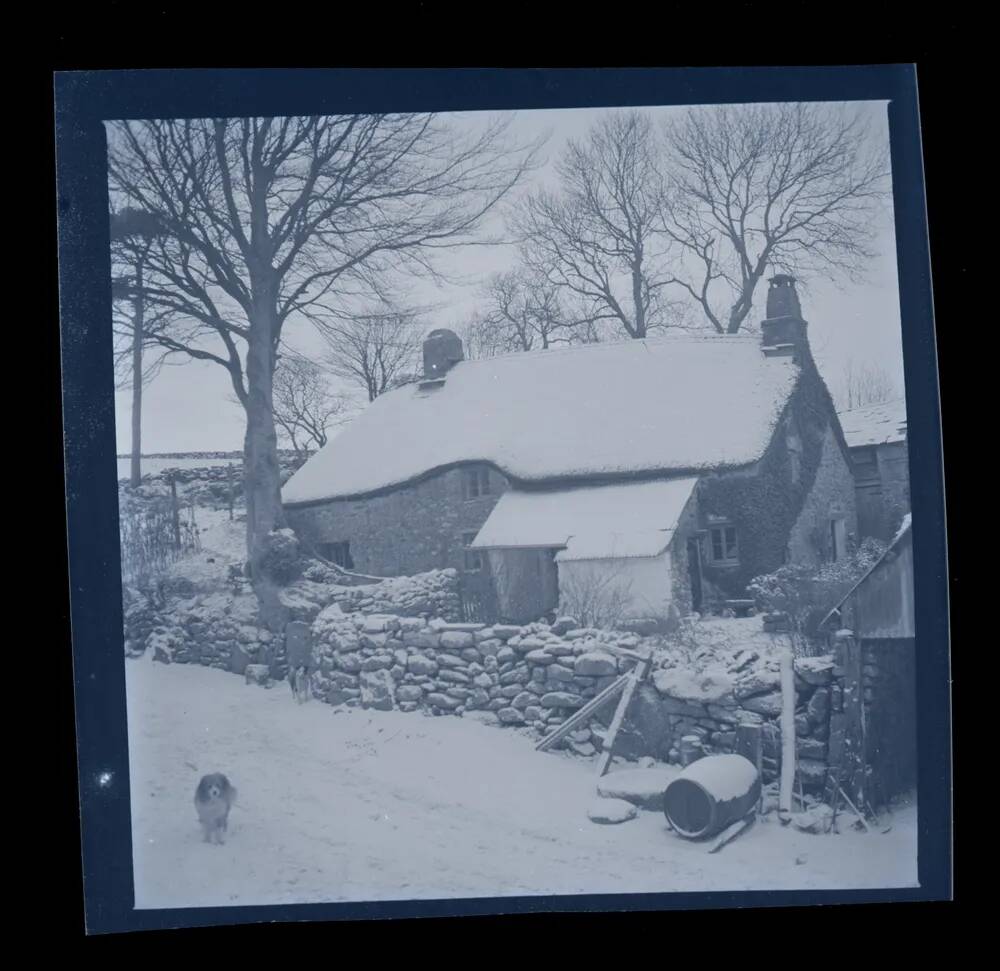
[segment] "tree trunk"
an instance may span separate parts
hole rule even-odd
[[[252,585],[259,602],[261,621],[276,632],[283,626],[283,611],[278,600],[278,586],[263,567],[263,559],[268,547],[269,533],[285,525],[280,492],[280,469],[277,447],[277,437],[273,414],[274,335],[278,326],[275,310],[259,297],[249,331],[246,366],[247,386],[247,421],[244,449],[244,484],[246,507],[249,568]]]
[[[134,305],[132,363],[131,463],[130,472],[130,482],[133,488],[138,487],[141,481],[141,417],[143,380],[142,367],[143,334],[144,322],[144,303],[142,291],[143,282],[142,265],[141,260],[136,266],[136,282],[137,290]]]
[[[642,277],[641,264],[637,262],[632,266],[632,284],[634,312],[634,331],[633,338],[642,339],[647,336],[647,323],[642,296]]]

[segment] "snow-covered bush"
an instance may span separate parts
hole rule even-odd
[[[748,591],[754,599],[758,608],[767,613],[783,615],[788,618],[789,634],[797,654],[807,653],[811,641],[818,635],[818,624],[829,610],[864,576],[885,552],[885,545],[876,539],[866,538],[858,547],[840,560],[814,567],[790,563],[771,573],[754,578],[748,586]]]
[[[299,577],[303,566],[299,542],[293,531],[287,528],[275,530],[268,534],[260,564],[265,574],[281,585],[289,584]]]
[[[144,498],[138,495],[121,493],[119,507],[119,518],[122,576],[126,583],[144,585],[163,572],[178,557],[198,547],[198,531],[192,516],[178,516],[177,533],[170,496],[152,496]]]

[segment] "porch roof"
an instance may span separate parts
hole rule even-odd
[[[543,491],[509,490],[503,494],[471,546],[476,549],[558,548],[557,561],[657,556],[666,549],[697,481],[695,477]]]

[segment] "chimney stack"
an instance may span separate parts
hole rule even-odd
[[[431,387],[440,385],[443,381],[446,373],[455,364],[465,359],[461,340],[453,331],[446,329],[436,329],[429,334],[423,344],[424,375],[420,387]]]
[[[770,279],[766,305],[766,319],[761,323],[762,337],[762,350],[766,356],[791,356],[797,359],[803,351],[808,353],[807,323],[802,317],[800,304],[795,285],[795,278],[785,274],[778,274]]]

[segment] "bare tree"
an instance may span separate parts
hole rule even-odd
[[[131,448],[130,483],[135,488],[141,483],[141,430],[143,389],[158,374],[170,352],[156,345],[152,337],[166,328],[171,322],[173,311],[162,307],[147,308],[143,290],[145,264],[153,239],[162,231],[155,216],[140,210],[125,208],[111,214],[110,235],[111,239],[113,318],[117,386],[120,390],[131,389]],[[151,346],[155,350],[151,358],[146,352]]]
[[[894,400],[901,396],[892,378],[885,369],[875,363],[856,365],[853,360],[849,360],[844,368],[837,396],[841,410],[849,410]]]
[[[510,271],[494,275],[483,288],[484,307],[469,321],[466,334],[471,353],[478,357],[548,348],[554,345],[586,342],[593,337],[592,321],[583,313],[575,312],[556,286],[544,275],[523,266]]]
[[[679,307],[665,299],[664,289],[671,280],[665,258],[668,242],[661,216],[663,185],[656,134],[647,116],[635,111],[611,114],[597,122],[583,142],[571,141],[556,166],[560,184],[558,192],[541,191],[525,198],[509,222],[521,245],[524,263],[585,303],[590,319],[609,322],[630,338],[644,338],[652,331],[673,324]]]
[[[363,314],[323,314],[321,331],[330,349],[324,360],[330,373],[363,388],[369,402],[395,386],[397,379],[414,372],[422,342],[422,334],[418,312],[387,309]]]
[[[265,620],[277,622],[282,618],[276,587],[264,566],[272,532],[284,525],[273,404],[273,376],[283,327],[290,318],[326,311],[343,300],[378,293],[388,275],[409,272],[434,273],[434,249],[472,241],[484,215],[516,185],[532,163],[533,151],[507,145],[504,122],[493,122],[465,137],[433,115],[350,115],[346,116],[118,122],[109,125],[109,175],[113,200],[156,214],[165,233],[150,246],[144,290],[147,299],[182,315],[184,323],[157,337],[163,347],[224,366],[247,417],[244,464],[249,569]]]
[[[718,333],[738,333],[751,311],[756,287],[769,269],[804,277],[819,271],[858,277],[872,255],[873,212],[888,190],[888,159],[884,147],[874,143],[862,115],[842,107],[793,103],[689,110],[681,120],[666,122],[665,131],[670,187],[663,208],[663,228],[675,245],[675,274],[673,280],[697,305]]]
[[[322,369],[315,363],[299,355],[286,353],[281,355],[274,373],[273,388],[274,420],[298,457],[302,458],[310,447],[321,448],[327,443],[328,428],[344,420],[349,405],[345,396],[332,393]]]

